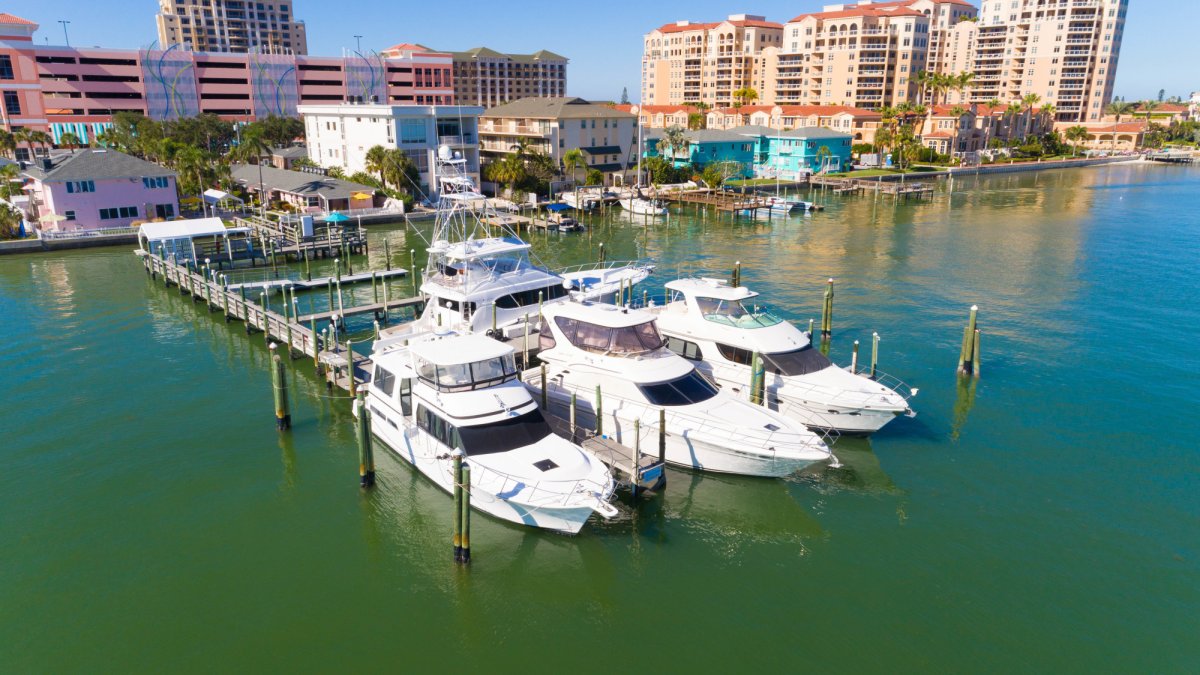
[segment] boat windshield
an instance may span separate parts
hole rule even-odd
[[[662,406],[679,406],[697,403],[710,399],[717,395],[718,389],[694,369],[687,374],[677,379],[659,383],[637,386],[649,403]]]
[[[638,355],[654,351],[664,346],[662,339],[653,320],[636,325],[616,328],[589,323],[565,317],[555,317],[555,323],[570,343],[585,351],[623,357]]]
[[[535,408],[529,412],[498,422],[476,426],[462,426],[457,429],[462,448],[468,456],[506,452],[535,444],[548,436],[552,433],[540,410]]]
[[[745,306],[741,300],[725,300],[716,298],[697,296],[696,302],[704,319],[720,324],[742,329],[753,329],[772,326],[782,323],[783,319],[772,312],[766,306],[756,304],[749,307]]]
[[[485,388],[499,384],[515,378],[516,374],[514,355],[510,354],[470,363],[456,364],[435,364],[417,356],[416,370],[421,380],[443,392],[467,391]]]
[[[765,371],[788,376],[802,375],[819,371],[832,365],[831,361],[809,344],[801,349],[785,352],[770,354],[763,354]]]

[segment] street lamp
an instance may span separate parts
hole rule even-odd
[[[69,20],[59,20],[58,22],[63,25],[64,35],[64,39],[66,43],[66,46],[70,46],[67,27],[70,22]]]
[[[352,36],[356,39],[356,51],[361,54],[361,41],[362,35],[356,35]]]

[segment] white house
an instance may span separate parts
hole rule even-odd
[[[479,158],[478,125],[483,108],[476,106],[451,106],[356,104],[301,105],[296,108],[304,120],[309,159],[323,167],[340,167],[348,174],[365,170],[367,150],[376,145],[402,149],[414,162],[421,172],[422,189],[431,197],[437,195],[436,154],[439,146],[446,145],[466,159],[467,172],[479,183]]]

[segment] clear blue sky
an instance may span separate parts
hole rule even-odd
[[[762,15],[779,22],[830,3],[817,0],[758,0],[743,6],[744,0],[693,0],[687,3],[656,3],[621,0],[573,3],[560,1],[522,0],[506,3],[361,0],[294,0],[295,15],[307,23],[310,54],[335,55],[356,43],[352,35],[361,34],[364,48],[380,49],[399,42],[417,42],[441,49],[463,49],[483,45],[502,51],[550,50],[569,57],[568,86],[569,94],[598,99],[617,99],[626,85],[634,102],[638,97],[641,36],[651,28],[678,19],[709,21],[742,12]],[[1130,100],[1155,97],[1159,89],[1184,97],[1200,88],[1200,1],[1193,0],[1131,0],[1115,93]],[[44,0],[21,7],[0,8],[41,24],[37,37],[39,42],[63,43],[61,19],[69,20],[70,39],[73,45],[133,48],[147,45],[156,38],[154,15],[158,9],[156,0],[122,0],[113,3],[90,0]]]

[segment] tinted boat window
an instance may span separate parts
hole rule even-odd
[[[663,406],[678,406],[702,402],[716,396],[718,392],[717,388],[693,369],[690,373],[678,379],[666,382],[646,385],[639,385],[639,389],[650,403]]]
[[[668,349],[685,358],[691,360],[702,360],[703,358],[699,346],[695,343],[675,337],[667,337],[665,343]]]
[[[551,434],[551,429],[537,408],[530,412],[498,422],[477,426],[458,427],[457,433],[468,456],[506,452],[534,444]]]
[[[752,365],[753,354],[748,350],[719,343],[717,343],[718,350],[723,357],[732,362],[745,365]]]
[[[763,355],[764,365],[767,372],[772,372],[783,375],[801,375],[819,371],[832,365],[831,361],[810,345],[801,349],[788,352]]]
[[[373,383],[375,387],[386,395],[390,397],[393,393],[395,381],[395,375],[380,366],[376,365],[374,369],[374,374]]]

